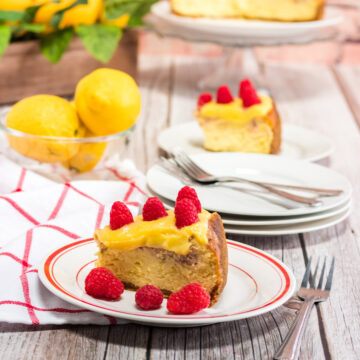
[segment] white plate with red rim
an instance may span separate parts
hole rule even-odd
[[[54,250],[43,260],[39,267],[39,277],[46,288],[54,294],[64,300],[82,308],[131,321],[157,326],[175,327],[180,326],[198,326],[242,319],[262,314],[272,310],[282,305],[291,297],[295,290],[296,284],[294,276],[287,266],[272,256],[256,248],[233,241],[227,241],[229,253],[229,272],[227,284],[218,302],[213,306],[191,315],[176,315],[169,313],[166,309],[166,298],[160,309],[149,311],[140,310],[135,303],[135,292],[125,290],[119,301],[108,301],[96,299],[86,294],[84,290],[84,280],[96,261],[95,254],[98,248],[92,238],[77,241]]]
[[[282,130],[282,149],[280,153],[273,156],[281,156],[289,158],[298,159],[309,161],[318,161],[329,156],[334,150],[334,146],[331,139],[315,131],[296,125],[284,123]],[[186,152],[190,154],[205,153],[211,154],[215,153],[204,149],[203,145],[204,141],[204,137],[203,132],[197,122],[194,121],[173,126],[162,131],[158,137],[158,144],[160,148],[169,153],[178,147],[182,148]]]

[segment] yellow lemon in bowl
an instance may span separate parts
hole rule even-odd
[[[132,127],[136,121],[141,109],[141,95],[135,80],[129,75],[121,71],[106,68],[102,68],[94,71],[80,80],[76,88],[75,95],[75,103],[79,116],[87,128],[95,135],[109,135],[124,131]]]
[[[93,169],[97,165],[101,158],[108,143],[104,142],[86,142],[84,143],[80,143],[78,152],[75,155],[64,162],[62,164],[65,168],[81,173],[89,171]],[[90,132],[82,125],[80,125],[79,132],[79,137],[84,138],[89,138],[95,136]]]
[[[75,108],[66,100],[56,96],[48,95],[36,95],[24,99],[15,104],[8,113],[6,120],[6,126],[11,129],[17,130],[26,134],[7,134],[8,141],[11,148],[23,155],[41,162],[59,162],[67,160],[76,154],[79,149],[79,144],[55,139],[45,139],[40,136],[61,137],[70,138],[78,136],[79,128],[79,120]]]
[[[70,9],[65,11],[64,15],[59,25],[59,28],[62,29],[69,26],[75,26],[80,24],[84,24],[89,25],[93,24],[97,21],[102,4],[102,0],[88,0],[88,4],[84,5],[77,5]],[[48,0],[45,2],[49,2],[42,6],[37,12],[34,19],[35,23],[44,24],[49,24],[52,18],[55,13],[64,9],[72,5],[76,0],[60,0],[60,3],[51,2]]]

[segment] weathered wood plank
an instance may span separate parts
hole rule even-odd
[[[358,299],[360,288],[357,280],[360,276],[360,225],[358,221],[360,213],[359,199],[360,195],[360,189],[356,185],[360,176],[360,169],[357,165],[360,148],[360,135],[352,114],[341,92],[331,71],[326,67],[298,65],[267,65],[266,70],[269,85],[279,105],[279,109],[285,121],[301,124],[317,130],[329,136],[336,147],[336,151],[331,157],[329,163],[331,167],[345,175],[354,186],[354,197],[353,213],[349,220],[337,226],[304,235],[307,256],[311,255],[337,255],[335,279],[331,296],[327,302],[319,306],[321,319],[325,330],[322,332],[325,349],[333,359],[360,359],[359,324],[360,305]]]
[[[95,359],[103,359],[106,345],[109,326],[30,326],[15,324],[8,324],[2,323],[0,326],[0,358],[4,360],[18,360],[27,359],[31,360],[54,359],[84,359],[88,358]]]
[[[130,143],[127,150],[124,154],[124,157],[128,157],[134,160],[139,170],[145,172],[158,159],[157,135],[167,125],[169,114],[168,116],[170,97],[171,57],[167,56],[160,57],[148,56],[141,56],[139,59],[139,82],[142,99],[142,110],[136,125],[136,131],[132,134]]]
[[[338,65],[333,68],[335,75],[337,79],[350,108],[359,126],[360,126],[360,99],[358,95],[360,92],[360,65],[352,66]]]
[[[150,359],[157,359],[161,360],[166,359],[177,359],[175,360],[185,359],[186,330],[186,328],[155,328],[155,326],[152,330],[152,339],[151,346]],[[187,353],[186,356],[187,359]]]
[[[139,325],[132,325],[119,325],[110,327],[110,330],[108,339],[108,343],[104,360],[121,359],[135,359],[137,360],[146,359],[147,349],[151,328]]]
[[[242,359],[270,359],[274,354],[284,338],[295,317],[296,312],[283,306],[271,312],[246,320],[247,331],[246,332],[244,324],[242,328],[243,333],[237,345],[234,341],[234,348],[239,349],[241,347],[246,355]],[[299,285],[303,276],[305,265],[302,244],[298,235],[292,235],[291,236],[273,237],[261,238],[263,237],[251,237],[243,236],[237,238],[238,240],[266,251],[280,259],[292,269]],[[317,313],[313,312],[310,318],[308,329],[304,337],[303,345],[300,354],[300,359],[325,359],[319,328]]]

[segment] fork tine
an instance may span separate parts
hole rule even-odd
[[[325,287],[325,290],[330,291],[332,283],[332,281],[334,270],[335,261],[335,257],[333,257],[332,260],[330,269],[329,273]]]
[[[187,162],[189,165],[193,165],[195,169],[199,169],[199,167],[187,154],[183,151],[179,151],[178,150],[177,155],[181,156],[183,160]]]
[[[319,281],[317,289],[321,289],[322,287],[323,280],[326,266],[327,257],[325,255],[324,260],[324,262],[321,272]]]
[[[190,158],[190,156],[183,151],[178,151],[179,155],[186,161],[188,165],[192,167],[192,168],[196,173],[200,173],[208,175],[210,175],[195,162]]]
[[[312,260],[312,256],[311,255],[306,266],[306,268],[304,276],[302,280],[301,287],[304,287],[304,289],[307,285],[310,275],[311,264]]]
[[[202,176],[203,172],[186,154],[182,152],[179,156],[181,159],[181,160],[192,173],[193,173],[194,177]]]
[[[180,160],[188,170],[192,172],[194,175],[195,176],[199,173],[198,169],[193,164],[191,161],[189,161],[188,157],[187,157],[180,155],[179,154]]]
[[[161,157],[160,160],[160,166],[162,167],[171,174],[178,178],[180,181],[186,185],[195,185],[194,181],[178,166],[176,162],[171,159],[166,159],[168,158]]]
[[[310,285],[311,288],[315,288],[315,283],[318,270],[320,259],[320,257],[318,257],[318,258],[315,269],[314,273],[311,280]]]
[[[191,169],[188,168],[188,167],[183,161],[180,157],[174,157],[174,159],[176,163],[182,171],[192,178],[195,179],[196,177],[193,173]]]

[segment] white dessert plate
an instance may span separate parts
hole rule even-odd
[[[311,161],[317,161],[330,155],[334,150],[334,146],[329,138],[315,131],[295,125],[284,123],[282,133],[282,152],[276,156],[284,156],[290,158]],[[203,133],[197,122],[191,122],[171,127],[161,132],[158,137],[158,145],[165,151],[170,153],[174,148],[178,147],[182,148],[185,152],[194,154],[199,153],[214,153],[204,149],[203,145],[204,139]]]
[[[235,226],[268,226],[291,225],[312,222],[318,220],[326,219],[342,213],[347,210],[351,207],[351,200],[344,204],[324,212],[301,216],[292,216],[288,218],[281,217],[277,218],[263,217],[265,218],[257,217],[248,217],[232,216],[228,214],[219,214],[221,215],[224,226],[228,225]],[[154,193],[153,196],[158,196],[163,203],[167,209],[173,209],[175,203],[168,200]]]
[[[343,175],[329,168],[305,161],[267,155],[243,153],[207,153],[191,155],[191,158],[207,171],[216,175],[237,176],[253,180],[303,186],[344,190],[341,195],[321,198],[322,205],[317,207],[305,206],[296,204],[295,208],[286,208],[273,202],[280,199],[276,196],[256,189],[251,185],[240,184],[242,191],[218,187],[193,185],[197,192],[203,208],[225,214],[249,216],[295,216],[313,214],[332,209],[346,203],[351,197],[351,186],[349,182]],[[154,192],[170,200],[175,202],[179,189],[185,185],[179,179],[163,170],[160,166],[156,165],[147,172],[147,180],[149,188]],[[274,200],[269,202],[265,197]]]
[[[250,226],[237,226],[225,225],[225,232],[229,234],[239,234],[244,235],[263,236],[288,235],[292,234],[305,233],[313,231],[319,230],[333,226],[343,221],[350,215],[351,211],[351,207],[349,207],[337,215],[323,219],[311,221],[303,223],[290,225],[270,226],[248,227]]]
[[[212,307],[191,315],[173,315],[166,310],[166,299],[159,310],[143,311],[136,307],[134,298],[135,294],[133,291],[125,291],[119,301],[107,301],[96,299],[86,294],[84,290],[84,281],[88,273],[94,266],[97,247],[93,239],[85,239],[66,245],[50,253],[42,262],[39,267],[39,277],[46,288],[64,300],[82,308],[136,322],[149,324],[157,326],[198,326],[241,319],[259,315],[277,308],[289,299],[294,292],[296,284],[294,276],[287,266],[272,256],[258,249],[236,242],[228,241],[229,259],[229,271],[227,284],[218,302]]]
[[[197,18],[180,16],[173,13],[169,2],[159,2],[152,7],[152,13],[164,22],[170,24],[190,30],[210,34],[235,37],[247,37],[262,38],[281,37],[286,38],[300,36],[313,33],[314,31],[328,28],[336,26],[341,23],[343,19],[339,12],[330,8],[326,8],[325,13],[323,18],[319,20],[302,22],[287,22],[265,21],[238,19],[227,19]]]

